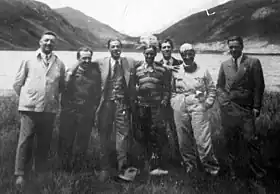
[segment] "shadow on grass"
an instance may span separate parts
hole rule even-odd
[[[88,158],[84,160],[84,164],[85,168],[79,173],[73,173],[71,174],[57,171],[56,168],[57,127],[60,123],[57,122],[53,135],[53,139],[51,147],[50,158],[51,168],[49,172],[41,175],[32,173],[28,176],[30,180],[26,187],[26,193],[30,194],[35,193],[118,193],[176,193],[246,193],[246,189],[244,189],[242,181],[231,182],[226,175],[214,178],[206,176],[201,172],[197,172],[191,175],[185,175],[182,168],[169,167],[169,176],[150,178],[145,171],[140,174],[133,183],[125,183],[127,184],[118,183],[112,180],[107,183],[100,183],[97,179],[94,173],[95,166],[98,162],[99,145],[98,133],[93,130],[89,145]],[[279,174],[277,170],[280,163],[280,154],[279,150],[280,146],[280,132],[279,128],[280,116],[280,94],[276,93],[265,93],[264,105],[261,114],[257,121],[257,130],[260,137],[260,143],[262,150],[263,161],[269,171],[269,175],[276,180],[271,180],[271,192],[280,190],[277,180]],[[14,163],[19,127],[19,118],[16,110],[17,106],[17,99],[14,97],[1,98],[0,105],[1,114],[0,119],[0,193],[12,194],[17,192],[14,186]],[[219,110],[216,104],[210,111],[210,119],[212,124],[213,138],[215,151],[222,166],[222,170],[226,170],[224,162],[225,151],[224,148],[225,142],[223,136],[223,132],[220,126]],[[138,146],[133,146],[133,152],[137,157],[141,152]],[[169,149],[166,146],[165,150]]]

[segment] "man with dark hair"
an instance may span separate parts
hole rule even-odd
[[[100,100],[101,88],[101,76],[98,64],[91,62],[93,51],[88,47],[81,47],[77,53],[77,63],[67,71],[67,76],[69,76],[66,83],[66,90],[62,93],[59,134],[59,145],[58,152],[63,170],[70,171],[74,168],[75,171],[80,170],[86,158],[85,158],[91,133],[96,110]]]
[[[107,48],[109,49],[112,41],[116,41],[119,42],[120,47],[122,48],[122,42],[118,39],[109,39],[107,42]]]
[[[117,177],[127,181],[132,181],[131,177],[126,176],[127,170],[131,170],[128,166],[129,139],[130,129],[131,131],[130,122],[131,98],[132,95],[135,91],[135,87],[131,87],[130,79],[131,75],[131,71],[135,65],[135,61],[133,59],[125,57],[121,57],[122,47],[120,40],[116,39],[108,40],[108,48],[111,56],[96,60],[99,65],[101,72],[101,81],[102,85],[101,94],[101,100],[96,113],[97,128],[98,128],[100,136],[101,152],[101,160],[100,164],[101,170],[99,174],[99,180],[103,182],[107,180],[113,172],[115,167],[112,168],[111,164],[112,164],[110,157],[116,150],[118,167],[117,168]]]
[[[180,165],[181,161],[181,160],[177,138],[176,127],[174,121],[173,114],[173,110],[170,105],[170,102],[167,107],[163,108],[163,115],[166,117],[164,118],[166,125],[166,129],[168,136],[170,148],[172,149],[171,156],[172,161],[170,161],[176,165]],[[174,72],[178,71],[180,64],[182,64],[182,60],[179,60],[173,57],[172,54],[174,47],[173,41],[171,39],[167,38],[162,41],[159,45],[160,50],[163,58],[160,61],[161,64],[168,69],[171,73]]]
[[[134,98],[137,103],[137,114],[138,119],[137,120],[139,128],[135,129],[140,131],[142,135],[137,140],[143,144],[147,151],[146,155],[149,162],[150,171],[150,175],[161,175],[168,174],[168,170],[163,170],[162,157],[162,148],[165,144],[167,140],[164,122],[161,111],[163,107],[166,107],[170,99],[171,74],[168,70],[159,63],[154,61],[157,53],[157,49],[155,45],[145,45],[143,54],[146,60],[138,62],[133,72],[132,79],[137,92],[135,94]]]
[[[231,177],[235,179],[236,177],[234,165],[241,162],[244,166],[244,172],[248,179],[249,188],[256,190],[257,193],[266,193],[262,183],[265,173],[264,169],[262,168],[260,154],[258,148],[255,130],[255,118],[259,116],[262,105],[263,95],[265,86],[262,67],[260,62],[258,59],[250,57],[242,53],[243,47],[243,41],[241,37],[235,36],[228,39],[228,46],[232,57],[226,61],[222,63],[220,68],[217,82],[218,98],[220,104],[222,124],[227,142],[226,147],[228,151],[228,165],[229,163]],[[238,157],[243,159],[242,161],[238,161]]]
[[[47,165],[47,158],[50,145],[55,117],[59,107],[59,95],[64,90],[65,72],[65,67],[62,61],[52,52],[56,43],[56,37],[53,32],[46,32],[41,37],[39,42],[40,47],[33,56],[26,60],[23,60],[16,75],[15,81],[13,87],[19,98],[19,105],[18,110],[20,111],[21,121],[20,132],[16,156],[15,168],[16,182],[17,186],[23,186],[25,174],[28,168],[32,166],[27,164],[32,163],[33,144],[35,134],[36,135],[37,145],[34,156],[35,172],[45,172]]]
[[[175,71],[179,69],[179,65],[182,64],[182,61],[177,59],[172,56],[172,52],[174,48],[174,45],[172,40],[167,38],[168,39],[163,40],[159,45],[159,47],[163,57],[160,61],[166,68],[172,70],[170,71]]]

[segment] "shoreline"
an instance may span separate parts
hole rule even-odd
[[[196,50],[197,54],[211,54],[224,55],[228,55],[228,51],[214,50],[202,50],[198,49]],[[270,56],[280,56],[280,52],[249,52],[245,50],[243,53],[249,55]],[[19,52],[19,51],[23,52],[27,52],[36,51],[36,49],[22,49],[24,50],[16,49],[0,49],[0,52],[8,52],[6,51],[13,52]],[[125,48],[124,47],[123,52],[131,53],[132,52],[137,53],[141,53],[144,51],[141,49],[131,49]],[[93,48],[93,51],[96,52],[106,52],[109,50],[106,48]],[[53,51],[64,52],[75,52],[78,50],[71,49],[67,50],[61,49],[56,49]],[[178,54],[179,52],[178,48],[177,50],[176,48],[173,52]]]
[[[228,51],[212,50],[200,50],[198,49],[196,50],[197,54],[211,54],[224,55],[228,55]],[[280,56],[280,51],[279,53],[271,52],[248,52],[244,51],[243,53],[248,55],[265,56]],[[37,51],[33,49],[27,49],[21,50],[17,49],[13,50],[7,49],[0,49],[0,52],[21,52],[26,52]],[[129,49],[125,48],[124,47],[123,52],[130,53],[141,53],[144,52],[140,49]],[[77,51],[73,49],[65,50],[59,49],[55,49],[54,51],[63,52],[75,52]],[[109,50],[107,49],[103,49],[97,48],[99,49],[93,49],[94,52],[106,52]],[[177,50],[172,51],[177,54],[179,53],[179,50],[175,49]]]

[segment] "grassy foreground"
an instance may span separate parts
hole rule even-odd
[[[171,167],[169,176],[158,178],[152,178],[145,175],[145,173],[137,178],[133,183],[127,184],[123,184],[112,182],[102,184],[96,180],[93,169],[97,162],[99,146],[98,139],[98,134],[93,130],[89,148],[88,157],[85,161],[85,168],[82,173],[70,174],[55,171],[56,158],[57,130],[57,126],[53,134],[53,138],[50,156],[50,162],[52,166],[49,172],[41,175],[31,174],[29,184],[27,184],[25,193],[31,194],[34,193],[48,193],[52,194],[57,193],[127,193],[163,193],[221,193],[247,193],[241,180],[234,182],[230,181],[226,174],[216,178],[208,177],[203,174],[198,172],[192,175],[184,175],[182,168],[176,169]],[[279,150],[280,146],[280,93],[266,92],[264,99],[264,105],[261,115],[256,122],[257,124],[257,131],[260,136],[263,160],[268,169],[270,180],[268,186],[271,194],[280,191],[280,186],[277,181],[277,170],[280,163],[280,154]],[[15,153],[19,129],[19,117],[17,111],[17,99],[14,95],[10,97],[0,97],[0,194],[4,193],[11,194],[17,192],[14,186],[14,165]],[[224,150],[223,131],[221,130],[219,112],[216,105],[210,112],[215,150],[222,166],[222,171],[224,170],[223,166]],[[139,154],[139,149],[135,148],[135,153]]]

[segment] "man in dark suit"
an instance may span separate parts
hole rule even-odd
[[[167,38],[168,39],[163,40],[159,45],[159,48],[161,52],[163,57],[160,61],[160,63],[168,69],[174,71],[178,70],[179,69],[179,65],[182,64],[182,61],[177,59],[172,56],[172,52],[174,48],[174,45],[172,40]]]
[[[236,178],[233,164],[237,164],[238,156],[242,159],[242,163],[245,167],[243,172],[245,172],[248,179],[247,183],[248,183],[249,189],[253,189],[259,193],[265,193],[265,190],[262,184],[265,175],[265,171],[261,166],[261,159],[256,140],[255,129],[255,118],[259,116],[262,105],[263,95],[265,86],[263,72],[261,64],[258,59],[249,57],[242,53],[243,47],[243,38],[236,36],[228,39],[228,46],[232,57],[228,60],[222,63],[220,68],[217,82],[218,98],[220,104],[222,124],[227,142],[226,147],[228,151],[228,162],[230,169],[231,177]]]
[[[162,111],[166,125],[166,129],[169,141],[169,145],[172,150],[171,153],[171,162],[175,165],[180,165],[181,161],[180,153],[177,139],[178,141],[173,115],[173,110],[170,105],[170,103],[165,107],[164,107]],[[163,57],[159,62],[171,72],[177,71],[182,63],[182,61],[173,57],[172,54],[173,48],[174,50],[174,45],[172,40],[167,38],[162,41],[159,45],[159,47]]]
[[[110,165],[110,156],[116,149],[118,168],[117,166],[118,178],[127,179],[124,174],[126,171],[128,166],[128,162],[127,158],[128,154],[130,126],[129,111],[131,108],[131,103],[130,96],[134,93],[135,87],[130,87],[130,76],[135,63],[133,59],[121,57],[122,44],[120,40],[114,39],[108,41],[108,48],[111,56],[95,61],[99,64],[101,73],[101,100],[96,112],[96,121],[100,136],[101,152],[101,171],[98,178],[102,181],[105,181],[109,178],[111,166]]]

